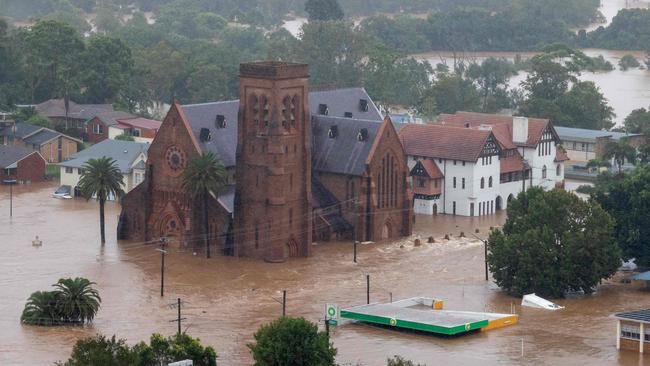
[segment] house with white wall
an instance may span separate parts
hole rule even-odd
[[[414,125],[410,124],[400,126],[400,137],[408,156],[414,194],[414,212],[424,214],[446,213],[467,216],[482,216],[507,208],[507,203],[528,187],[540,186],[546,189],[564,186],[564,162],[569,159],[559,145],[560,140],[549,120],[462,112],[452,115],[441,115],[437,124]],[[440,192],[436,191],[433,175],[439,182]],[[432,161],[440,174],[431,166]]]
[[[71,157],[71,159],[60,164],[60,186],[66,186],[71,195],[78,196],[80,195],[78,184],[83,172],[83,166],[91,159],[95,159],[106,157],[113,159],[123,175],[122,189],[126,193],[134,188],[144,180],[146,169],[147,151],[150,144],[144,143],[107,139],[79,152]]]

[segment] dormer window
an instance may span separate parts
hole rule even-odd
[[[323,115],[327,115],[329,114],[329,110],[327,104],[319,104],[319,114]]]
[[[338,135],[338,126],[336,125],[332,125],[329,130],[328,133],[328,137],[333,139],[337,137]]]
[[[351,118],[353,117],[353,113],[351,112],[345,112],[344,115],[345,118]]]
[[[226,127],[226,123],[225,116],[223,115],[217,115],[215,120],[215,124],[216,128],[222,129]]]
[[[369,108],[368,104],[368,100],[364,99],[360,99],[359,104],[360,110],[363,112],[368,112]]]
[[[368,130],[365,128],[361,128],[363,129],[360,129],[357,136],[357,140],[362,142],[367,140],[368,138]]]
[[[211,140],[211,134],[209,129],[207,128],[201,128],[200,131],[199,138],[200,142],[207,142]]]

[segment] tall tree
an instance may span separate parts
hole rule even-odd
[[[459,73],[452,74],[443,74],[438,76],[437,80],[435,80],[431,88],[425,92],[421,102],[425,101],[430,104],[432,100],[435,101],[436,111],[439,113],[454,113],[458,111],[479,111],[481,102],[478,90],[471,80],[465,78]],[[428,110],[428,107],[420,103],[419,110]]]
[[[590,81],[580,81],[574,83],[569,91],[562,96],[558,102],[565,119],[553,121],[561,125],[569,126],[573,126],[581,128],[599,130],[607,130],[615,126],[612,120],[615,115],[613,109],[608,102],[596,84]]]
[[[54,85],[51,93],[42,95],[47,99],[54,97],[63,97],[65,104],[66,116],[71,95],[78,90],[78,83],[81,55],[84,49],[84,43],[76,30],[66,24],[55,21],[39,21],[26,33],[25,40],[26,53],[24,57],[26,71],[30,76],[30,87],[32,95],[32,102],[36,103],[36,94],[43,83],[49,81]]]
[[[344,15],[343,11],[340,5],[337,0],[307,0],[305,3],[305,11],[308,13],[310,21],[324,21],[339,20],[343,19]]]
[[[628,260],[634,258],[637,265],[642,266],[650,266],[650,241],[646,238],[650,237],[650,166],[640,165],[632,172],[623,176],[602,176],[597,180],[591,197],[601,205],[615,220],[615,237],[623,253],[623,259]]]
[[[84,69],[81,76],[81,81],[85,87],[84,96],[87,102],[92,103],[112,103],[117,101],[121,91],[125,89],[129,78],[133,76],[134,61],[128,46],[119,39],[109,37],[102,35],[96,35],[90,39],[84,53]]]
[[[496,283],[506,291],[518,295],[534,292],[542,296],[561,297],[568,291],[581,291],[591,293],[601,280],[614,274],[620,265],[621,252],[614,239],[613,232],[614,222],[598,203],[583,201],[574,194],[563,190],[545,191],[537,186],[522,193],[508,205],[508,218],[503,228],[491,231],[488,241],[488,263]]]
[[[211,152],[206,152],[190,159],[182,175],[182,187],[194,200],[194,202],[200,202],[202,215],[204,244],[206,248],[206,257],[211,258],[210,247],[208,205],[209,195],[214,194],[216,198],[220,191],[227,183],[227,174],[225,169],[216,155]]]
[[[104,212],[106,200],[110,197],[118,198],[124,193],[122,188],[123,180],[123,175],[118,166],[116,160],[106,157],[94,159],[88,160],[82,167],[83,172],[78,185],[84,197],[88,200],[94,197],[99,201],[100,221],[101,244],[105,245],[105,214]]]
[[[489,57],[480,64],[473,63],[468,68],[466,73],[469,78],[478,84],[482,99],[482,105],[481,110],[484,112],[491,112],[495,111],[501,107],[503,103],[491,103],[498,105],[490,108],[489,103],[490,99],[494,99],[500,95],[506,94],[510,77],[516,74],[515,67],[513,63],[505,59],[500,59]]]
[[[617,141],[612,141],[608,142],[605,147],[604,159],[613,159],[618,167],[618,173],[621,174],[622,172],[622,166],[627,162],[635,164],[637,160],[637,152],[635,148],[630,145],[629,141],[625,138],[622,138]]]
[[[650,132],[650,110],[646,110],[645,108],[642,108],[633,110],[625,119],[624,124],[626,132],[631,133],[646,133]]]

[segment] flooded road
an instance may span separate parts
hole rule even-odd
[[[33,185],[14,189],[14,217],[9,221],[7,188],[0,187],[0,365],[49,365],[68,356],[76,339],[99,333],[127,338],[131,344],[149,337],[152,331],[170,335],[176,331],[175,310],[168,307],[178,296],[185,301],[183,329],[217,349],[220,365],[246,365],[252,362],[246,347],[257,327],[281,315],[281,291],[287,289],[287,314],[293,316],[303,316],[314,322],[322,319],[326,302],[345,307],[365,303],[365,274],[371,276],[371,302],[417,296],[443,298],[447,309],[506,312],[521,300],[501,293],[495,285],[484,281],[483,246],[478,240],[457,238],[462,230],[468,235],[478,228],[480,237],[485,237],[489,228],[503,222],[504,214],[479,219],[417,216],[415,236],[398,242],[361,245],[358,264],[352,263],[351,243],[326,243],[315,246],[313,257],[277,264],[227,257],[206,258],[172,250],[166,258],[165,297],[159,297],[160,255],[155,245],[139,243],[116,243],[114,230],[119,209],[114,203],[107,204],[107,242],[104,248],[99,245],[96,203],[79,200],[59,200],[49,197],[55,187],[51,185]],[[558,300],[565,310],[554,313],[516,307],[521,316],[520,324],[512,327],[450,339],[390,331],[360,324],[349,323],[332,329],[332,339],[338,350],[337,361],[341,364],[383,365],[388,356],[399,354],[421,363],[464,365],[579,364],[602,365],[641,365],[650,360],[632,352],[618,353],[615,348],[615,322],[609,316],[612,312],[649,307],[650,294],[637,286],[608,282],[596,294],[583,299]],[[21,325],[19,319],[26,299],[34,291],[45,290],[60,278],[82,276],[96,282],[104,302],[93,324],[85,327],[38,327]],[[413,238],[435,236],[436,243],[413,247]],[[30,244],[38,234],[44,245],[37,249]],[[452,241],[441,240],[445,234],[452,234]]]

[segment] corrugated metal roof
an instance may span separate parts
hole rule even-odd
[[[593,130],[576,128],[564,127],[556,126],[555,129],[561,139],[564,140],[578,139],[581,141],[590,140],[594,140],[594,141],[598,138],[606,137],[610,137],[615,140],[627,137],[639,136],[639,134],[630,134],[619,132],[615,132],[599,130]]]
[[[132,164],[139,155],[143,152],[147,152],[150,144],[144,143],[107,139],[81,151],[73,155],[70,160],[60,163],[61,166],[67,167],[80,168],[89,160],[104,157],[108,157],[114,159],[121,172],[126,173],[130,172]]]
[[[646,323],[650,323],[650,309],[643,309],[639,310],[614,314],[616,318],[624,320],[629,320]]]
[[[640,273],[632,277],[633,280],[650,281],[650,271],[645,272],[641,273]]]

